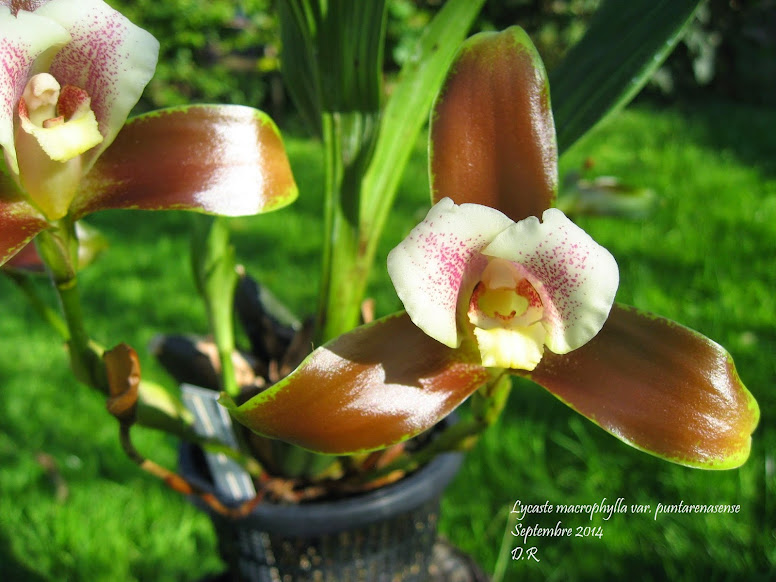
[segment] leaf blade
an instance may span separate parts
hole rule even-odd
[[[451,0],[446,3],[428,26],[413,55],[407,60],[400,74],[399,81],[386,105],[373,156],[364,179],[363,192],[362,220],[375,224],[374,232],[380,232],[393,202],[405,166],[421,129],[428,120],[428,114],[435,96],[442,84],[447,70],[459,46],[483,5],[485,0]]]
[[[701,0],[634,0],[627,2],[608,0],[601,5],[582,40],[572,48],[563,60],[549,75],[553,94],[553,111],[558,132],[558,150],[561,155],[583,135],[603,119],[626,105],[639,91],[676,45]]]

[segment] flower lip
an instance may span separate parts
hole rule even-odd
[[[54,77],[47,73],[41,73],[33,76],[28,82],[18,105],[19,124],[15,133],[15,146],[19,170],[18,179],[27,196],[45,215],[49,220],[57,220],[66,215],[80,183],[83,169],[82,155],[103,141],[94,113],[90,110],[90,98],[84,90],[67,85],[62,88]]]

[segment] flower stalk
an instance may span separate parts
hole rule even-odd
[[[222,389],[235,398],[240,392],[235,373],[233,354],[235,350],[234,329],[234,294],[238,279],[235,261],[235,253],[229,239],[229,231],[225,222],[216,218],[205,217],[201,219],[192,236],[192,253],[193,269],[198,290],[204,302],[216,346],[218,351],[221,368]]]
[[[85,326],[77,276],[78,254],[79,244],[73,221],[66,217],[56,223],[55,227],[40,233],[36,239],[38,251],[48,271],[59,300],[67,330],[67,341],[71,367],[76,378],[83,383],[104,393],[108,391],[105,369],[102,360],[102,350],[90,337]]]

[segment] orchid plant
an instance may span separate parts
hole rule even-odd
[[[456,56],[431,112],[430,171],[433,206],[426,217],[388,256],[388,271],[406,310],[347,332],[316,349],[295,371],[270,388],[237,407],[228,396],[221,397],[236,419],[260,433],[330,454],[382,448],[427,430],[472,395],[473,415],[437,440],[433,450],[465,446],[498,416],[510,389],[509,374],[531,378],[606,430],[634,447],[691,467],[734,468],[748,457],[752,432],[758,421],[757,403],[741,383],[727,351],[701,335],[657,316],[614,304],[619,275],[615,259],[553,206],[557,187],[557,148],[547,77],[539,57],[526,34],[518,27],[499,33],[484,33],[467,39]],[[316,408],[315,417],[298,414],[308,406]]]
[[[271,378],[256,395],[245,395],[234,373],[233,295],[237,276],[224,222],[217,222],[200,240],[194,268],[218,346],[223,406],[253,433],[317,453],[369,460],[371,450],[394,451],[377,467],[370,461],[368,479],[413,468],[440,451],[469,447],[481,431],[495,422],[506,403],[513,375],[528,377],[615,436],[637,448],[686,466],[721,469],[745,462],[759,414],[756,402],[740,381],[728,352],[700,334],[654,315],[614,304],[619,275],[614,257],[554,207],[558,154],[607,112],[627,101],[659,60],[691,14],[696,2],[634,2],[629,9],[661,16],[659,43],[649,18],[627,39],[650,51],[630,60],[615,54],[610,89],[593,93],[586,82],[552,110],[547,74],[528,36],[520,28],[476,35],[460,44],[484,0],[449,0],[431,24],[387,104],[382,105],[381,70],[386,2],[286,0],[279,3],[284,43],[284,71],[290,91],[322,140],[326,159],[323,285],[314,334],[315,349],[283,377]],[[120,421],[122,445],[134,460],[186,493],[191,486],[141,456],[130,443],[129,428],[136,422],[203,443],[176,397],[142,380],[136,351],[123,344],[105,351],[86,332],[77,286],[79,243],[76,221],[100,209],[184,209],[231,217],[275,210],[292,202],[298,193],[277,128],[265,114],[242,106],[194,106],[152,112],[127,121],[128,114],[154,72],[159,43],[100,0],[0,0],[2,111],[0,138],[7,164],[0,180],[0,258],[13,267],[14,257],[32,238],[60,297],[71,364],[78,379],[108,396],[108,409]],[[430,111],[431,210],[388,257],[388,271],[406,311],[363,323],[361,307],[369,269],[411,147]],[[400,444],[432,427],[469,398],[473,413],[418,451],[405,452]],[[579,116],[572,103],[593,102],[595,115]],[[588,63],[585,43],[568,60]],[[600,10],[603,20],[615,10],[611,1]],[[590,35],[608,27],[593,22]],[[558,116],[565,124],[556,139]]]

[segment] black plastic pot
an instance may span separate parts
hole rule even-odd
[[[235,580],[255,582],[418,582],[428,580],[428,568],[437,534],[437,524],[440,500],[444,490],[459,470],[463,454],[446,453],[411,475],[396,483],[370,492],[340,500],[292,505],[261,504],[247,517],[234,520],[215,513],[196,498],[194,502],[209,514],[218,536],[221,554]],[[180,469],[185,476],[202,487],[212,491],[213,487],[197,460],[198,448],[184,444],[180,451]]]

